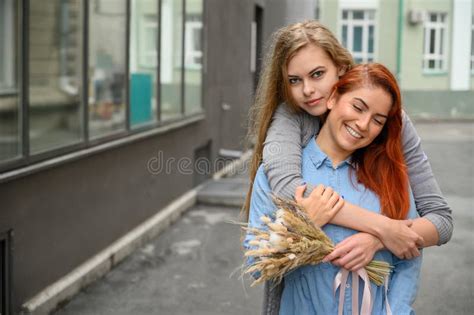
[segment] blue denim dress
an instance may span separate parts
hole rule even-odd
[[[284,287],[280,307],[280,315],[301,314],[314,314],[329,315],[338,313],[340,288],[333,292],[335,278],[341,268],[328,263],[323,263],[313,266],[303,266],[291,272],[284,277]],[[355,170],[349,159],[334,168],[329,158],[320,149],[314,139],[303,149],[302,173],[304,180],[309,183],[330,186],[349,202],[374,212],[380,213],[379,199],[374,193],[358,183],[355,177]],[[386,250],[376,252],[374,259],[389,262],[394,268],[389,278],[387,293],[384,286],[380,286],[370,283],[372,306],[372,314],[386,314],[386,298],[393,314],[414,314],[412,307],[418,289],[422,257],[409,260],[401,260]],[[263,215],[273,217],[276,209],[270,197],[271,191],[263,167],[259,167],[254,183],[250,208],[249,223],[250,227],[265,228],[259,218]],[[335,245],[358,231],[331,224],[327,224],[322,228]],[[353,314],[352,305],[352,278],[349,274],[343,298],[343,314]],[[359,277],[359,306],[362,305],[364,283]],[[408,218],[418,217],[412,197]],[[244,247],[251,248],[248,243],[253,237],[249,233],[244,240]],[[252,262],[251,258],[248,263]]]

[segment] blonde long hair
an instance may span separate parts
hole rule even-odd
[[[249,130],[246,142],[251,145],[254,141],[254,152],[249,166],[250,186],[241,214],[244,219],[248,219],[253,182],[258,168],[262,161],[263,144],[274,113],[278,105],[285,102],[290,105],[295,112],[301,109],[293,102],[287,77],[287,67],[290,59],[302,48],[310,44],[316,45],[324,50],[332,60],[337,68],[347,70],[353,66],[353,59],[351,55],[338,41],[329,29],[318,22],[313,20],[288,25],[278,30],[273,34],[271,44],[265,57],[262,72],[259,80],[254,103],[249,112]]]

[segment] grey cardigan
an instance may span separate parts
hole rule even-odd
[[[274,115],[264,143],[263,158],[263,163],[270,186],[275,194],[288,198],[293,198],[296,187],[302,184],[301,169],[302,149],[319,130],[320,126],[319,119],[304,112],[296,113],[285,104],[280,104]],[[435,225],[439,235],[439,245],[446,243],[451,237],[453,229],[452,211],[442,195],[433,173],[427,157],[421,148],[421,141],[412,123],[407,115],[403,112],[402,144],[409,175],[410,185],[414,196],[416,208],[420,216],[426,218]],[[266,283],[265,288],[263,314],[278,314],[282,285],[277,286]],[[308,188],[304,194],[308,195],[314,188],[308,183]]]

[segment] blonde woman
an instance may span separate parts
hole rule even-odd
[[[302,175],[306,181],[317,181],[331,186],[344,195],[346,200],[396,220],[418,217],[410,194],[407,172],[401,145],[402,114],[400,92],[395,79],[385,66],[374,64],[358,65],[347,71],[335,85],[328,101],[329,113],[319,133],[312,138],[302,152]],[[379,247],[374,259],[385,261],[394,267],[384,286],[378,286],[371,283],[362,268],[356,268],[352,274],[340,267],[327,263],[297,268],[284,276],[285,285],[281,299],[280,315],[303,314],[360,314],[413,314],[412,305],[417,294],[421,263],[421,257],[403,260]],[[272,203],[267,176],[260,165],[254,182],[250,208],[249,227],[262,229],[261,216],[275,217],[276,208]],[[317,224],[321,226],[332,242],[338,244],[356,234],[355,230],[332,224],[310,213],[310,217]],[[253,234],[249,232],[243,245],[249,249]]]
[[[368,211],[349,202],[341,202],[337,192],[328,187],[312,190],[319,182],[308,183],[304,188],[301,173],[301,150],[318,131],[327,109],[327,103],[332,86],[338,81],[340,76],[353,66],[352,57],[327,28],[315,21],[308,21],[290,25],[279,30],[273,35],[273,43],[266,57],[255,100],[250,116],[253,120],[249,134],[255,145],[250,171],[250,179],[252,185],[258,168],[262,164],[272,190],[275,194],[288,198],[295,198],[311,213],[318,217],[331,218],[331,223],[360,231],[337,245],[335,250],[326,260],[349,270],[355,270],[368,263],[382,245],[402,260],[420,256],[418,248],[444,244],[450,239],[453,228],[451,210],[442,196],[426,156],[422,150],[419,137],[407,116],[403,114],[402,142],[405,161],[407,165],[410,184],[419,218],[412,220],[398,220]],[[279,307],[281,285],[272,291],[267,285],[265,295],[264,314],[277,314]],[[243,211],[244,218],[248,218],[248,214],[252,189],[251,185]]]

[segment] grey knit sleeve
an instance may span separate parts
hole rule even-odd
[[[263,164],[271,189],[276,195],[288,198],[294,198],[295,188],[303,183],[301,174],[302,152],[302,147],[308,143],[319,129],[319,119],[304,113],[295,112],[285,104],[280,104],[275,112],[264,143],[263,156]],[[309,182],[305,193],[306,197],[313,188]]]
[[[404,112],[403,119],[402,139],[405,158],[408,169],[410,183],[413,193],[417,210],[420,216],[425,218],[434,224],[437,229],[439,236],[438,246],[448,242],[452,236],[453,228],[452,211],[443,196],[433,173],[427,157],[423,151],[421,145],[421,141],[412,123]]]

